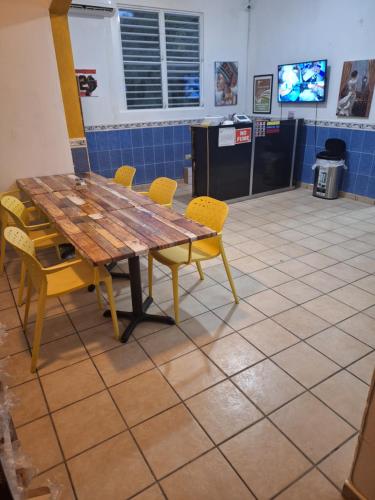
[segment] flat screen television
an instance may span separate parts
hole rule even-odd
[[[308,102],[324,102],[326,98],[327,70],[327,59],[280,65],[278,67],[278,102],[291,102],[295,103]]]

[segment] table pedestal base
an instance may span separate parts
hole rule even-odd
[[[137,325],[142,322],[154,322],[173,325],[175,321],[172,317],[168,316],[149,314],[146,312],[153,301],[152,297],[148,297],[143,303],[142,295],[142,291],[140,265],[139,257],[137,256],[129,258],[129,273],[131,289],[132,305],[133,311],[117,311],[117,315],[119,319],[124,318],[129,319],[130,321],[120,339],[122,343],[126,343]],[[104,313],[104,317],[110,317],[111,313],[108,309]]]

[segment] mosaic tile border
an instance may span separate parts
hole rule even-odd
[[[119,130],[139,128],[152,128],[170,126],[196,125],[200,124],[203,119],[203,117],[199,119],[185,120],[172,120],[164,121],[142,122],[119,124],[108,125],[86,126],[84,131],[89,132],[105,131],[114,130]]]
[[[82,137],[84,138],[79,138],[69,139],[70,147],[73,148],[87,147],[87,142],[86,137]]]

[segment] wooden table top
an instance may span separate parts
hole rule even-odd
[[[55,225],[57,229],[75,246],[80,254],[94,264],[101,265],[139,255],[145,255],[151,250],[162,249],[216,235],[215,231],[190,220],[170,209],[156,204],[149,198],[92,173],[84,189],[76,189],[74,177],[60,175],[18,180],[20,188],[25,190],[34,202]],[[71,183],[70,189],[65,187]],[[45,188],[43,193],[37,192]],[[60,185],[63,189],[57,190]]]

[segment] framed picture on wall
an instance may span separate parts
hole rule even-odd
[[[353,117],[368,118],[370,111],[375,81],[375,59],[370,60],[366,60],[348,61],[344,62],[343,66],[341,82],[339,92],[336,115],[343,117]]]
[[[224,106],[237,105],[238,101],[238,62],[215,62],[215,106]]]
[[[272,106],[272,98],[273,78],[273,74],[269,74],[265,75],[255,75],[253,83],[253,114],[270,114]]]

